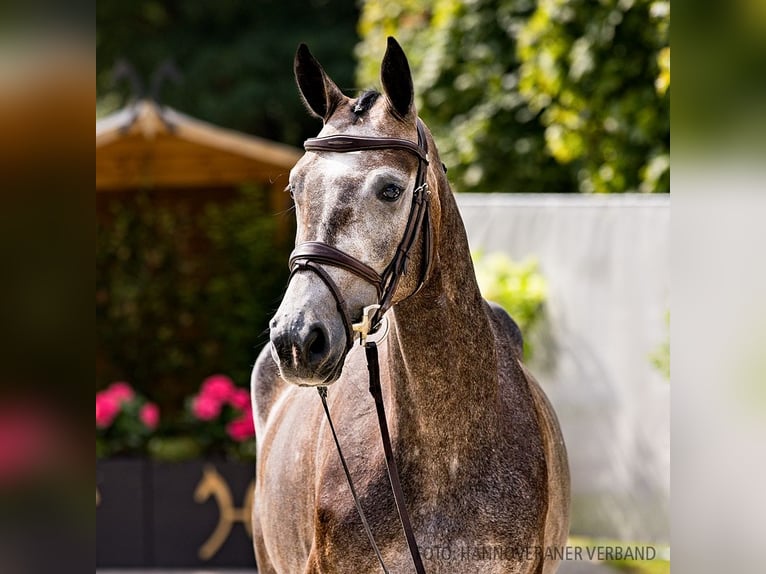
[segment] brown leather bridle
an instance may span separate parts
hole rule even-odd
[[[306,270],[313,272],[322,280],[334,297],[346,331],[346,346],[348,350],[352,347],[355,339],[354,331],[360,331],[352,321],[348,307],[336,283],[322,266],[327,265],[345,269],[376,287],[378,298],[378,305],[368,307],[366,311],[374,309],[374,315],[365,322],[370,332],[376,329],[386,311],[393,305],[393,297],[401,277],[406,274],[411,250],[420,230],[423,244],[419,283],[415,293],[422,287],[428,277],[432,256],[432,232],[429,214],[430,194],[426,180],[428,162],[428,146],[424,126],[418,117],[417,122],[418,144],[405,139],[386,137],[366,137],[343,135],[336,135],[307,139],[304,144],[305,151],[343,153],[359,151],[382,150],[403,150],[415,155],[419,161],[410,211],[404,233],[392,260],[381,274],[361,261],[326,243],[314,241],[298,244],[289,258],[290,280],[298,272]],[[362,332],[363,339],[367,333]]]
[[[404,233],[393,258],[382,273],[333,246],[317,241],[305,242],[296,246],[289,259],[290,279],[298,272],[306,270],[315,273],[331,292],[343,321],[346,334],[346,351],[350,350],[355,340],[354,331],[358,332],[367,357],[371,393],[375,402],[388,474],[399,517],[417,574],[426,574],[405,503],[387,424],[381,388],[377,346],[375,342],[365,342],[367,334],[375,330],[386,312],[393,305],[393,297],[402,276],[406,274],[409,257],[419,231],[422,238],[421,270],[418,286],[408,297],[418,292],[428,278],[432,260],[432,231],[430,219],[430,193],[426,179],[429,161],[427,140],[424,126],[418,117],[417,124],[418,144],[401,138],[337,135],[309,139],[303,144],[306,151],[344,153],[348,152],[376,150],[404,150],[418,157],[418,166],[410,211]],[[345,269],[374,286],[377,290],[378,304],[365,307],[361,322],[354,324],[340,289],[323,265]],[[384,573],[388,572],[364,513],[334,427],[327,402],[327,386],[319,386],[318,390],[327,419],[354,502],[368,538]]]

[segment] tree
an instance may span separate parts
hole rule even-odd
[[[356,51],[360,59],[358,75],[361,84],[370,84],[376,81],[386,35],[395,35],[407,52],[413,72],[419,113],[432,130],[456,191],[509,192],[558,192],[575,191],[574,181],[569,170],[558,165],[545,148],[544,131],[538,115],[531,110],[518,91],[518,61],[515,49],[516,32],[532,12],[532,4],[513,0],[479,0],[471,2],[440,0],[433,2],[422,0],[366,0],[363,5],[359,28],[362,40]]]
[[[665,3],[645,0],[604,0],[596,3],[583,0],[392,0],[365,0],[359,26],[362,41],[356,49],[360,60],[357,75],[361,83],[374,83],[386,35],[396,35],[408,53],[415,80],[419,113],[432,129],[457,191],[565,192],[572,191],[618,192],[629,191],[668,191],[669,105],[669,51],[666,47],[669,21]]]
[[[353,2],[325,0],[283,0],[196,2],[177,0],[102,0],[97,3],[97,92],[102,113],[123,106],[131,93],[127,85],[112,86],[112,67],[121,57],[132,63],[147,81],[158,64],[172,58],[184,77],[180,84],[167,83],[162,91],[161,101],[189,114],[220,125],[295,145],[317,132],[317,123],[303,108],[292,78],[293,57],[299,42],[306,42],[331,70],[341,86],[353,85],[354,64],[351,57],[357,38],[355,28],[359,13]]]
[[[587,192],[619,192],[626,191],[669,192],[669,2],[646,0],[606,0],[599,2],[583,0],[539,0],[537,9],[520,32],[518,52],[522,61],[519,88],[534,110],[542,113],[547,147],[561,164],[571,164],[577,175],[580,190]]]

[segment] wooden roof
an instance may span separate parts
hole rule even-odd
[[[159,187],[166,188],[204,188],[237,186],[249,182],[261,182],[273,187],[285,188],[289,171],[302,154],[298,149],[234,131],[221,128],[148,100],[142,100],[96,122],[96,190],[101,191]]]

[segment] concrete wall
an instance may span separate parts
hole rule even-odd
[[[572,475],[573,501],[572,533],[639,541],[669,542],[669,450],[670,384],[652,365],[649,358],[669,335],[664,318],[670,302],[669,263],[670,200],[669,196],[497,195],[462,194],[457,197],[472,248],[486,252],[503,251],[515,260],[536,257],[549,288],[544,324],[536,335],[532,369],[556,408],[567,445]]]

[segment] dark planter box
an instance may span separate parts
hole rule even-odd
[[[254,478],[254,463],[240,463],[217,460],[198,460],[180,463],[162,463],[138,459],[113,459],[97,462],[97,567],[222,567],[255,568],[250,526]]]
[[[151,498],[146,492],[151,470],[149,462],[138,459],[116,459],[96,462],[96,519],[97,527],[96,566],[136,567],[149,565]]]
[[[240,567],[255,566],[251,534],[252,492],[255,474],[254,464],[237,463],[220,461],[194,461],[182,463],[152,463],[153,514],[153,565],[163,567],[235,566]]]

